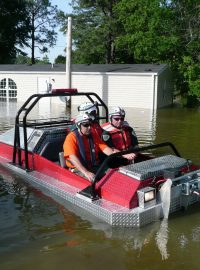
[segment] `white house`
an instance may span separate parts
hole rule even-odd
[[[72,66],[72,88],[76,88],[81,92],[95,92],[101,97],[108,106],[120,105],[124,107],[130,107],[150,109],[155,109],[171,105],[172,104],[173,84],[172,75],[167,65],[163,64],[92,64],[88,65],[84,64],[76,64]],[[65,88],[67,84],[66,66],[61,64],[48,65],[0,65],[0,100],[16,99],[19,101],[25,101],[31,94],[38,93],[42,93],[48,90],[49,87],[56,88]],[[81,102],[84,100],[76,100],[76,104]],[[71,100],[74,104],[75,100]],[[60,103],[60,100],[55,101]]]

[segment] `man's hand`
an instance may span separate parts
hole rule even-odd
[[[122,156],[127,159],[132,161],[133,160],[136,158],[137,154],[133,153],[128,153],[130,154],[126,154]]]
[[[85,171],[87,172],[84,172],[85,177],[92,183],[93,183],[95,176],[95,174],[89,171]]]

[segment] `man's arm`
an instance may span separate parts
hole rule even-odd
[[[120,151],[114,148],[106,147],[103,152],[104,152],[104,154],[108,155],[108,156],[114,153],[120,152]],[[127,154],[121,156],[129,160],[135,160],[133,159],[137,156],[136,155],[135,153],[131,153]]]
[[[95,174],[91,172],[86,169],[82,164],[79,159],[76,155],[70,155],[69,158],[70,158],[70,162],[72,162],[75,167],[91,182],[93,181],[95,175],[93,175]]]
[[[116,149],[111,148],[107,146],[103,151],[103,153],[107,155],[108,156],[114,153],[115,153],[119,151]]]
[[[109,134],[110,133],[104,130],[101,136],[102,141],[104,141],[109,147],[113,148],[115,146],[113,144],[111,135]]]

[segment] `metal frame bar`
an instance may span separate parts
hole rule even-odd
[[[103,171],[104,171],[107,166],[108,162],[114,158],[115,157],[120,157],[125,154],[132,153],[136,153],[152,149],[160,148],[165,147],[169,147],[172,149],[176,156],[181,157],[180,153],[178,151],[174,145],[170,142],[164,142],[164,143],[149,145],[150,146],[138,147],[136,148],[132,147],[131,149],[127,150],[112,154],[106,158],[98,169],[93,182],[91,185],[90,191],[91,193],[90,195],[92,199],[95,199],[97,196],[96,190],[95,188],[96,184],[99,180],[99,177],[102,172]]]
[[[13,157],[12,161],[15,165],[18,161],[18,166],[22,166],[21,153],[22,147],[21,149],[20,140],[20,127],[21,125],[23,129],[24,141],[24,145],[25,165],[25,169],[29,172],[28,152],[27,131],[27,127],[32,127],[57,125],[65,123],[70,123],[62,120],[58,121],[47,121],[39,123],[35,123],[35,124],[27,121],[27,117],[28,115],[41,98],[47,97],[51,98],[52,97],[65,97],[70,96],[68,97],[77,96],[83,96],[87,97],[90,101],[94,103],[95,102],[94,98],[96,98],[98,102],[97,103],[98,106],[102,106],[105,110],[105,115],[98,118],[101,119],[105,119],[105,121],[108,121],[108,109],[106,105],[103,101],[96,93],[90,92],[67,92],[68,89],[65,90],[67,91],[63,93],[59,92],[55,92],[43,94],[35,94],[29,97],[19,110],[16,116],[15,121],[14,145],[13,152]],[[19,121],[20,116],[24,111],[24,114],[22,122]],[[99,114],[99,109],[98,112]]]

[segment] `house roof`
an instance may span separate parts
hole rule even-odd
[[[97,72],[104,73],[108,72],[121,73],[146,73],[144,72],[151,73],[158,73],[162,71],[168,65],[164,64],[73,64],[72,67],[72,72]],[[0,65],[0,73],[3,72],[15,72],[15,71],[19,73],[28,72],[65,72],[66,70],[66,65],[64,64],[37,64],[33,65],[21,64],[2,64],[4,65]]]

